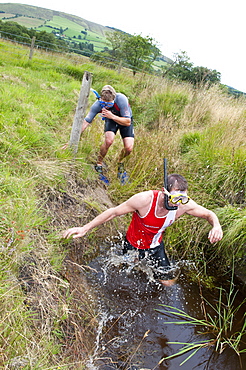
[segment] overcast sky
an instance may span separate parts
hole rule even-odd
[[[0,3],[21,3],[69,13],[104,26],[114,27],[131,34],[140,34],[144,37],[149,36],[153,37],[162,53],[169,58],[173,58],[174,53],[186,52],[194,66],[201,66],[216,70],[221,73],[221,82],[246,93],[246,77],[245,70],[246,60],[245,24],[246,4],[245,0],[226,1],[222,0],[209,0],[205,1],[197,0],[156,0],[142,1],[136,0],[110,1],[88,0],[84,1],[74,0],[22,0],[0,1]]]

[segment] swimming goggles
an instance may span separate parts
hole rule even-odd
[[[101,108],[107,108],[105,109],[109,108],[112,108],[114,106],[114,102],[107,102],[100,100],[99,101]]]
[[[186,193],[187,192],[176,191],[172,191],[170,194],[164,187],[164,195],[165,193],[168,197],[170,202],[174,204],[180,203],[183,204],[187,204],[189,202],[190,198]]]

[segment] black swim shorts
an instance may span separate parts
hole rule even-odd
[[[163,240],[157,247],[153,248],[147,249],[139,249],[134,247],[129,243],[127,239],[125,239],[124,244],[123,250],[123,254],[125,254],[130,250],[134,250],[138,251],[139,260],[146,258],[150,266],[154,268],[154,276],[157,278],[164,280],[167,280],[171,277],[167,277],[170,266],[170,263],[165,251]]]
[[[105,120],[104,132],[110,131],[114,132],[115,135],[119,129],[120,133],[120,134],[122,138],[130,137],[134,138],[134,133],[133,120],[131,117],[131,125],[129,126],[125,126],[118,124],[114,121],[110,119]]]

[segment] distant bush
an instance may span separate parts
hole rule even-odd
[[[56,38],[53,33],[48,33],[45,31],[38,32],[33,29],[29,29],[15,22],[10,21],[6,22],[2,22],[0,19],[0,32],[4,35],[9,39],[22,43],[31,44],[31,40],[35,35],[36,41],[35,39],[35,44],[43,48],[61,50],[68,47],[65,41]]]

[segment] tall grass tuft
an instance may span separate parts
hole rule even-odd
[[[194,326],[201,337],[206,337],[206,339],[202,339],[198,341],[190,343],[168,342],[170,344],[174,344],[183,345],[183,347],[177,352],[162,359],[159,364],[166,360],[185,354],[187,354],[192,351],[180,364],[180,366],[186,362],[201,349],[208,347],[220,355],[228,346],[235,351],[239,358],[241,369],[243,369],[240,355],[246,352],[246,349],[241,346],[242,340],[246,335],[246,314],[243,315],[241,326],[236,325],[235,321],[240,309],[246,304],[246,298],[241,300],[239,304],[236,303],[236,298],[238,293],[235,289],[233,279],[232,277],[229,291],[227,292],[222,288],[218,288],[218,297],[216,305],[212,303],[201,295],[202,300],[201,305],[204,317],[203,319],[195,318],[190,315],[183,310],[168,305],[162,304],[160,305],[164,308],[157,309],[161,314],[177,318],[177,321],[167,321],[164,323],[169,324],[181,325],[188,324]]]

